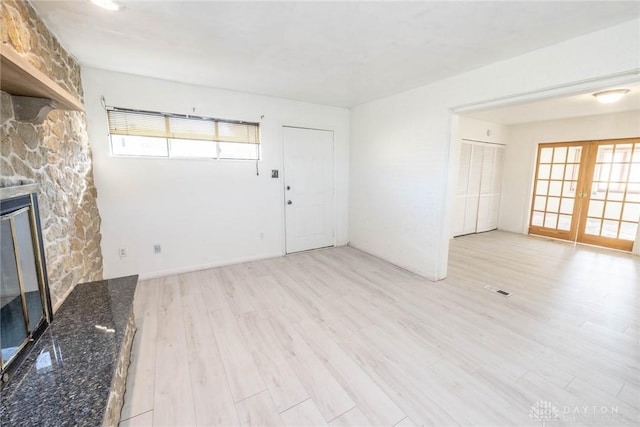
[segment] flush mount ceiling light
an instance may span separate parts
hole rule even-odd
[[[612,90],[608,90],[595,93],[592,95],[601,103],[606,104],[613,103],[619,100],[626,94],[631,90],[627,89],[614,89]]]
[[[88,0],[95,5],[107,10],[113,11],[117,11],[123,9],[123,5],[113,0]]]

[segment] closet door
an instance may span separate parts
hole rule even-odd
[[[458,177],[457,193],[454,207],[453,228],[455,236],[472,233],[476,231],[482,169],[482,149],[475,145],[468,142],[462,142],[461,147]]]
[[[467,141],[462,141],[461,143],[457,190],[454,206],[452,226],[454,236],[492,230],[497,228],[504,153],[504,146],[500,145]]]
[[[471,159],[469,169],[469,177],[468,192],[466,196],[465,219],[464,221],[463,234],[475,233],[477,231],[478,211],[479,205],[482,173],[483,151],[481,146],[471,144]]]
[[[462,143],[460,147],[460,154],[457,180],[456,195],[454,201],[452,220],[452,225],[453,235],[456,236],[464,234],[464,227],[466,207],[466,202],[469,185],[469,176],[472,148],[471,144],[466,143]]]
[[[496,145],[486,145],[481,148],[483,153],[482,162],[482,168],[479,199],[476,232],[483,232],[497,229],[501,188],[503,162],[504,154],[504,147]]]

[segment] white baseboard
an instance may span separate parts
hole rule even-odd
[[[153,279],[187,273],[214,268],[249,262],[280,257],[284,256],[284,253],[269,253],[246,257],[240,257],[221,260],[210,263],[171,269],[139,274],[139,280],[146,280]]]
[[[386,258],[384,255],[375,253],[375,252],[361,248],[349,241],[348,246],[349,246],[380,259],[402,269],[422,277],[433,282],[441,281],[444,278],[437,278],[434,273],[428,273],[415,268],[397,263]]]

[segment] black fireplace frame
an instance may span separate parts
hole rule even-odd
[[[30,221],[35,249],[38,253],[36,259],[36,266],[39,278],[45,311],[44,315],[40,322],[28,337],[25,343],[5,367],[0,367],[0,384],[5,385],[29,353],[39,338],[53,320],[53,312],[50,293],[40,218],[37,194],[34,189],[29,189],[27,194],[20,194],[12,197],[10,196],[4,199],[0,198],[0,216],[7,215],[24,208],[28,206],[30,214]]]

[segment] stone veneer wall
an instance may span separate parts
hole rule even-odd
[[[55,110],[50,112],[42,124],[15,121],[10,94],[0,91],[0,130],[1,134],[0,155],[0,186],[12,185],[22,182],[37,182],[40,186],[39,203],[52,303],[55,311],[77,284],[102,279],[102,264],[100,224],[100,217],[96,202],[97,193],[94,184],[91,153],[87,134],[85,113]],[[0,34],[3,44],[10,46],[36,67],[72,94],[82,98],[80,66],[65,50],[40,19],[29,3],[23,1],[1,0]]]

